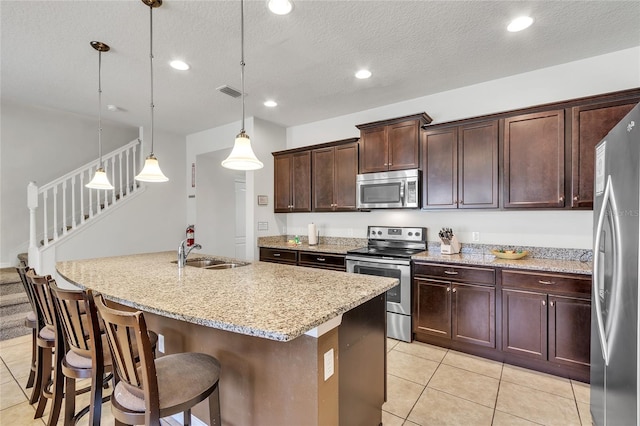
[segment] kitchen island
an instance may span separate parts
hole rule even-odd
[[[175,251],[62,262],[57,263],[57,273],[69,282],[101,293],[109,300],[122,306],[144,311],[149,327],[164,337],[164,354],[191,351],[205,352],[216,356],[222,364],[220,388],[223,424],[262,425],[380,424],[384,398],[385,362],[385,291],[397,284],[397,280],[370,276],[259,262],[229,269],[213,270],[187,266],[179,270],[175,262]],[[200,406],[193,411],[198,418],[206,418],[206,407]],[[212,257],[199,254],[191,257]]]

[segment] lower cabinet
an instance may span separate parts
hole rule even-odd
[[[416,264],[414,275],[414,332],[419,340],[429,340],[428,336],[435,336],[459,342],[463,342],[486,347],[495,348],[495,320],[495,301],[494,270],[487,268],[478,268],[455,266],[438,266],[426,264]],[[466,276],[473,276],[485,278],[485,283],[452,281],[456,279],[464,280]],[[452,277],[448,281],[432,278],[438,275]],[[425,273],[432,277],[420,275]]]
[[[274,248],[268,248],[260,247],[260,256],[259,260],[262,261],[276,263],[296,265],[297,264],[298,254],[297,250],[278,249]]]
[[[340,254],[317,252],[308,252],[295,250],[285,249],[268,248],[260,247],[260,261],[310,267],[342,271],[346,271],[346,266],[345,255]]]

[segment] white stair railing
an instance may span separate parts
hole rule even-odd
[[[84,224],[95,216],[99,215],[125,197],[140,189],[134,178],[142,161],[141,139],[136,139],[131,142],[103,156],[103,165],[110,177],[114,190],[108,191],[85,188],[85,184],[91,180],[98,166],[99,160],[95,160],[40,187],[34,182],[28,183],[28,205],[30,216],[29,254],[41,247],[49,246]],[[39,206],[43,206],[39,214]]]

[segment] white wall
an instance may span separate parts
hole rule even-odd
[[[287,147],[292,148],[352,137],[359,137],[359,132],[354,125],[426,111],[434,119],[433,123],[443,122],[591,95],[632,88],[640,86],[640,46],[621,51],[504,78],[330,119],[293,127],[287,128]],[[444,226],[455,228],[462,242],[471,242],[470,233],[476,231],[481,233],[481,243],[577,248],[591,248],[592,213],[588,211],[462,211],[451,210],[442,212],[400,211],[378,211],[366,213],[279,214],[285,217],[287,234],[306,234],[307,224],[313,221],[319,226],[321,235],[366,237],[366,225],[416,225],[429,227],[428,237],[429,241],[437,241],[437,231]]]
[[[44,184],[97,158],[98,154],[97,137],[97,119],[55,110],[17,104],[3,100],[1,105],[0,154],[0,265],[5,266],[15,265],[17,261],[16,254],[27,251],[29,236],[29,213],[27,207],[27,186],[30,181],[35,181],[39,184]],[[118,125],[103,119],[103,152],[107,153],[133,140],[138,137],[138,128]]]
[[[218,181],[212,176],[220,172],[216,170],[203,171],[202,167],[223,169],[220,163],[221,159],[226,158],[230,152],[236,136],[240,129],[240,123],[236,122],[186,136],[187,193],[190,197],[187,202],[187,222],[196,224],[196,241],[201,242],[198,234],[202,232],[210,242],[215,232],[224,233],[223,227],[233,228],[233,222],[225,223],[217,223],[211,220],[208,212],[216,202],[218,208],[234,210],[232,198],[214,200],[204,198],[217,191],[211,186],[228,185]],[[257,240],[258,235],[257,226],[258,221],[268,222],[269,231],[260,231],[260,235],[271,235],[284,225],[284,221],[279,225],[273,210],[273,158],[270,152],[285,149],[286,143],[286,129],[280,126],[254,117],[246,119],[245,128],[251,139],[254,153],[265,164],[261,170],[243,172],[246,183],[246,260],[258,259]],[[216,155],[217,161],[200,166],[201,156],[219,151]],[[197,161],[196,174],[196,188],[191,188],[191,164]],[[269,195],[269,206],[257,206],[257,195]],[[223,254],[209,251],[203,243],[203,252],[211,254]],[[219,243],[209,242],[214,247]]]

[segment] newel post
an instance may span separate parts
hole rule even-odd
[[[37,245],[37,236],[36,217],[38,206],[38,187],[36,182],[32,181],[28,184],[27,193],[30,222],[29,229],[29,246],[28,250],[29,266],[38,270],[40,267],[40,254]]]

